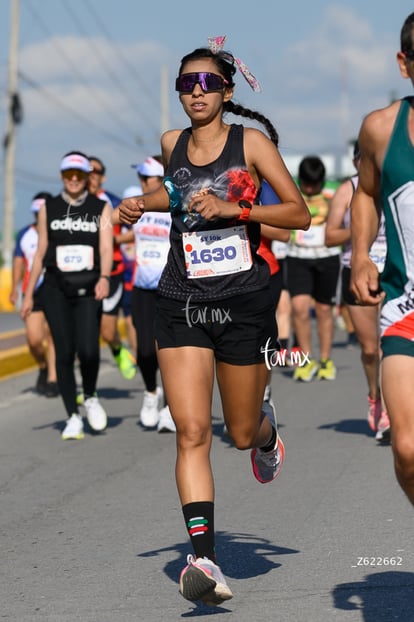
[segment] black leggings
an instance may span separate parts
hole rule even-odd
[[[154,392],[156,388],[156,376],[158,368],[158,363],[155,345],[154,328],[154,319],[156,307],[157,290],[148,290],[141,288],[134,287],[132,291],[131,304],[131,311],[133,323],[137,334],[137,363],[141,373],[147,391]]]
[[[95,393],[100,361],[100,323],[102,311],[102,302],[96,300],[91,296],[67,298],[60,289],[45,282],[40,289],[39,294],[55,346],[56,356],[56,369],[58,385],[68,417],[79,411],[76,401],[77,392],[74,366],[76,354],[79,360],[84,396],[91,396]]]

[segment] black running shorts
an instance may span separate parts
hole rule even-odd
[[[118,274],[110,276],[110,290],[107,298],[103,299],[103,312],[105,315],[118,316],[119,312],[122,307],[122,302],[124,291],[124,282],[122,274]]]
[[[39,294],[40,286],[39,289],[36,289],[33,294],[33,305],[32,312],[43,312],[43,306],[41,300],[41,298]]]
[[[287,257],[287,273],[288,289],[291,297],[298,295],[309,295],[322,304],[335,305],[336,301],[336,296],[340,267],[340,258],[338,254],[330,257],[314,259],[304,259],[292,257]]]
[[[347,267],[343,267],[341,274],[341,293],[342,301],[347,304],[351,306],[356,306],[357,304],[356,300],[350,289],[351,269]]]
[[[159,349],[192,346],[213,349],[217,360],[234,365],[248,365],[265,362],[265,353],[277,348],[277,328],[274,303],[270,288],[213,302],[193,302],[190,297],[185,301],[179,301],[158,296],[155,323],[155,336]]]

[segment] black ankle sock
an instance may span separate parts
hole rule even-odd
[[[196,558],[202,557],[206,557],[214,562],[216,561],[215,552],[214,513],[214,502],[193,502],[183,506],[182,509],[186,525],[190,539]]]
[[[282,350],[288,348],[288,339],[279,339],[279,342]]]
[[[118,355],[121,349],[121,346],[119,345],[113,346],[115,345],[111,345],[110,347],[113,355],[115,356]]]
[[[275,427],[274,429],[272,425],[272,434],[271,438],[269,442],[266,446],[259,448],[264,452],[269,452],[274,450],[276,442],[277,437],[277,433]]]

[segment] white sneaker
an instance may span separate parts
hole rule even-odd
[[[275,479],[279,474],[283,465],[285,454],[285,450],[284,445],[278,433],[277,426],[276,412],[274,407],[268,401],[264,401],[262,405],[262,413],[267,416],[272,426],[276,432],[276,440],[274,449],[266,452],[259,448],[252,449],[251,454],[251,459],[254,475],[260,483],[267,483]]]
[[[73,414],[68,420],[64,429],[61,435],[62,440],[67,440],[71,439],[80,440],[84,438],[83,425],[82,417],[78,414]]]
[[[164,406],[159,413],[159,420],[158,424],[157,429],[159,433],[172,432],[176,432],[176,427],[172,417],[168,406]]]
[[[179,590],[183,597],[191,601],[201,601],[210,606],[214,606],[219,605],[225,601],[230,599],[234,596],[227,584],[221,569],[213,562],[206,558],[200,558],[196,559],[191,555],[187,555],[187,565],[181,573]]]
[[[381,412],[377,427],[376,440],[383,443],[389,443],[391,436],[391,425],[389,417],[385,410]]]
[[[143,402],[140,413],[140,421],[142,426],[150,428],[157,426],[160,417],[159,408],[160,400],[162,399],[163,393],[162,389],[157,386],[155,394],[144,390],[144,395]]]
[[[84,406],[86,410],[86,416],[89,424],[91,428],[95,431],[102,431],[106,428],[107,424],[107,416],[105,411],[101,405],[97,397],[94,396],[89,398],[84,401]]]

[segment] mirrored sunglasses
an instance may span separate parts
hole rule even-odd
[[[62,170],[62,174],[63,178],[69,180],[75,177],[79,180],[86,180],[89,174],[85,172],[78,169],[68,169],[63,171]]]
[[[189,73],[181,74],[176,80],[175,90],[181,93],[191,93],[196,85],[198,83],[205,93],[223,90],[228,83],[222,76],[209,72],[196,72],[194,73]]]

